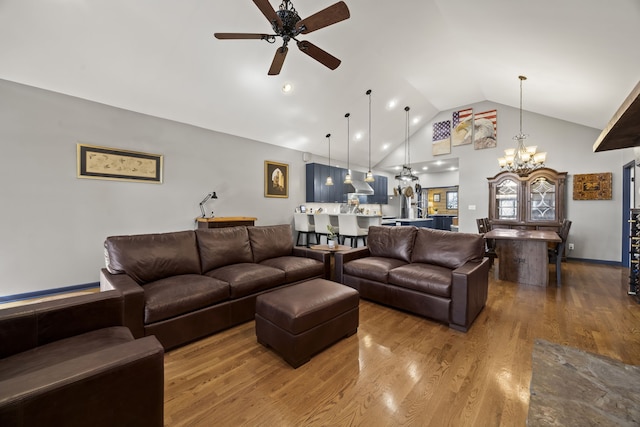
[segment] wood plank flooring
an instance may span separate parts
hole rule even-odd
[[[256,342],[253,322],[249,322],[169,352],[165,355],[165,426],[525,426],[528,411],[532,347],[536,337],[611,357],[629,364],[640,364],[640,304],[627,294],[628,269],[610,266],[569,262],[563,264],[563,288],[556,288],[554,267],[550,268],[550,287],[525,286],[495,279],[491,271],[488,304],[468,333],[462,333],[435,322],[367,301],[361,301],[359,333],[336,344],[312,358],[310,362],[294,370],[276,354]]]

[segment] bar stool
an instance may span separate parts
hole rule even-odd
[[[315,244],[319,244],[319,239],[315,229],[315,226],[312,222],[312,216],[305,213],[294,213],[294,229],[298,232],[296,242],[296,246],[300,246],[300,239],[302,235],[306,235],[306,247],[309,247],[309,234],[313,235],[315,240]]]
[[[357,247],[359,237],[363,239],[363,244],[366,246],[366,238],[368,234],[368,229],[360,228],[358,224],[358,219],[357,215],[348,214],[338,215],[338,220],[339,224],[340,234],[343,240],[343,245],[348,237],[350,239],[351,247]]]
[[[314,214],[314,220],[316,233],[319,237],[319,244],[322,236],[327,237],[329,233],[328,230],[328,226],[331,225],[335,234],[337,235],[338,239],[338,243],[340,243],[339,225],[334,225],[331,221],[331,215],[327,214]]]

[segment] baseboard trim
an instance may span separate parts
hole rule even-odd
[[[58,294],[94,288],[99,288],[100,285],[99,282],[92,282],[90,283],[82,284],[66,287],[57,288],[20,294],[11,295],[7,296],[0,296],[0,303],[5,303],[18,301],[37,298],[46,297]]]
[[[602,260],[592,259],[576,258],[568,257],[567,260],[570,261],[582,262],[596,264],[601,264],[613,266],[618,266],[618,267],[622,266],[621,262],[617,261],[612,261]]]

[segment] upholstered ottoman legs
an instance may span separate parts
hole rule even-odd
[[[312,356],[341,339],[357,332],[359,321],[358,303],[359,295],[357,291],[344,285],[322,279],[316,279],[260,295],[256,302],[256,334],[258,342],[275,350],[292,366],[296,368],[309,361]]]

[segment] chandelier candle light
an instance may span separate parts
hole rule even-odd
[[[530,172],[545,166],[546,152],[537,153],[537,146],[525,146],[524,140],[529,136],[522,133],[522,82],[527,79],[525,76],[517,76],[520,80],[520,133],[512,138],[517,141],[517,148],[506,149],[504,157],[498,158],[499,165],[502,171],[514,172],[523,177],[529,175]]]

